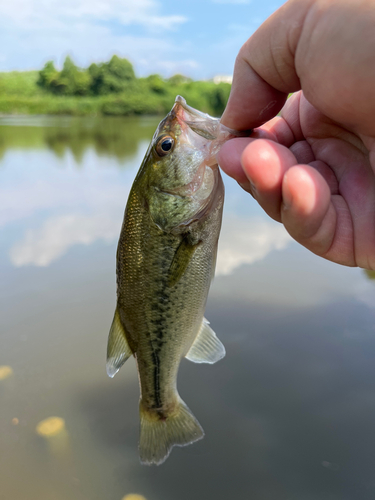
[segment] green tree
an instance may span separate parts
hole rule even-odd
[[[124,58],[120,58],[115,54],[107,64],[108,70],[112,75],[117,77],[119,80],[126,81],[130,81],[135,79],[135,75],[134,70],[132,64],[128,60]]]
[[[48,61],[43,68],[39,73],[39,77],[37,81],[37,84],[41,87],[50,90],[54,85],[55,84],[58,77],[59,73],[55,67],[53,61]]]
[[[136,78],[132,64],[126,59],[119,58],[118,56],[114,55],[109,62],[100,65],[92,64],[88,70],[92,77],[92,83],[91,88],[94,95],[104,95],[112,93],[119,93],[125,90],[128,86],[130,82],[135,81]]]
[[[211,108],[215,116],[221,116],[224,110],[230,94],[231,85],[226,83],[221,83],[219,84],[213,84],[213,87],[209,91],[208,96],[208,100]]]
[[[52,61],[47,62],[44,67],[39,73],[39,77],[38,84],[42,87],[56,94],[65,95],[87,95],[90,93],[91,81],[91,74],[86,70],[82,70],[77,67],[69,56],[67,56],[64,62],[63,68],[61,72],[57,71]]]
[[[149,89],[158,94],[162,94],[166,93],[166,83],[159,74],[153,74],[149,76],[146,79]]]
[[[69,95],[85,95],[89,94],[90,90],[91,82],[91,76],[87,71],[81,70],[76,66],[71,58],[67,56],[64,62],[63,68],[57,80],[57,84],[56,88],[57,92],[62,94]]]

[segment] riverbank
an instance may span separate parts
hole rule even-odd
[[[39,71],[29,71],[25,72],[16,72],[0,73],[0,114],[20,114],[69,115],[78,116],[103,115],[120,116],[165,114],[171,109],[176,95],[181,94],[191,106],[219,117],[223,111],[230,92],[230,84],[226,83],[215,84],[211,81],[189,81],[176,83],[161,78],[156,75],[146,78],[140,78],[131,83],[126,90],[120,93],[96,96],[77,96],[55,95],[41,88],[37,83],[39,76]]]

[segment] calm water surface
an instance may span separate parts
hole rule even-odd
[[[182,361],[179,378],[179,391],[206,431],[205,439],[187,448],[175,448],[165,464],[157,468],[138,464],[138,383],[134,362],[129,360],[113,381],[105,373],[106,341],[115,306],[115,252],[127,195],[158,120],[153,118],[116,119],[28,118],[0,118],[0,500],[120,500],[129,493],[139,493],[149,500],[249,499],[254,500],[374,500],[375,494],[375,281],[362,270],[344,268],[319,259],[291,241],[281,226],[268,219],[249,196],[226,178],[227,195],[216,277],[210,293],[206,316],[227,349],[227,357],[212,367]],[[55,436],[43,437],[36,432],[37,424],[50,417],[64,418],[66,428]]]

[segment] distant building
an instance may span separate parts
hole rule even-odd
[[[234,78],[230,75],[217,75],[213,77],[213,82],[216,84],[223,83],[227,83],[232,84],[232,79]]]

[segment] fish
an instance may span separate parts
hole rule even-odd
[[[129,194],[117,250],[116,268],[117,286],[117,304],[108,339],[106,372],[113,378],[129,357],[135,356],[139,376],[140,392],[139,412],[140,419],[139,453],[141,464],[163,464],[174,446],[185,446],[203,438],[205,432],[177,391],[177,374],[182,357],[196,363],[214,363],[225,357],[225,348],[204,317],[207,296],[214,273],[224,200],[224,186],[215,156],[223,143],[233,137],[244,134],[225,128],[220,121],[189,106],[181,96],[177,96],[173,108],[157,127]]]

